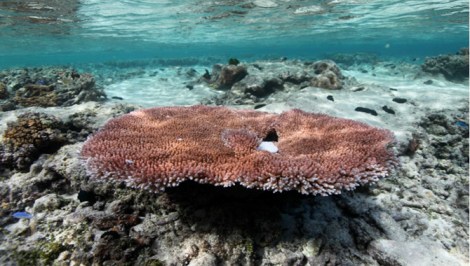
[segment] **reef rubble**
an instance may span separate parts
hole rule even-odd
[[[462,82],[466,80],[468,81],[469,75],[469,48],[467,47],[459,50],[456,54],[452,55],[438,55],[440,56],[426,58],[425,62],[421,65],[422,71],[435,75],[442,75],[448,80],[456,82]]]
[[[0,72],[0,110],[6,111],[18,108],[36,106],[46,107],[59,106],[67,106],[88,101],[93,101],[104,100],[106,97],[102,87],[96,85],[94,77],[87,73],[79,73],[76,69],[61,67],[46,67],[42,68],[30,68],[6,70]]]
[[[0,113],[0,132],[2,145],[12,145],[21,140],[7,132],[23,130],[24,118],[45,123],[35,124],[41,140],[52,141],[57,144],[53,150],[38,149],[25,166],[18,168],[13,161],[4,161],[9,165],[0,167],[0,265],[61,265],[70,264],[93,265],[117,265],[129,263],[140,265],[408,265],[416,263],[431,265],[466,265],[469,261],[469,211],[468,118],[468,98],[464,101],[453,100],[453,105],[426,105],[429,99],[416,97],[403,87],[389,88],[365,79],[370,73],[358,74],[350,69],[342,69],[343,89],[333,90],[310,87],[310,78],[301,69],[310,67],[299,61],[251,62],[247,67],[248,76],[232,85],[231,90],[252,78],[261,85],[267,78],[280,80],[285,87],[256,102],[241,95],[243,107],[265,104],[260,110],[278,113],[282,108],[299,108],[309,111],[322,110],[330,115],[347,116],[377,126],[387,126],[397,134],[397,151],[401,167],[390,176],[375,184],[333,196],[306,196],[293,192],[276,193],[246,189],[239,186],[225,188],[187,182],[158,194],[143,190],[127,188],[123,182],[105,182],[88,177],[80,154],[84,141],[108,120],[140,108],[122,101],[87,101],[47,107],[35,106],[23,107],[15,103],[15,108]],[[377,110],[378,116],[353,111],[356,104],[370,96],[375,102],[363,105]],[[7,85],[10,102],[14,77],[2,75],[2,82]],[[285,74],[283,79],[268,70],[280,67]],[[404,68],[410,76],[418,75],[419,68]],[[386,105],[394,109],[396,114],[384,112],[379,107]],[[396,69],[381,70],[377,67],[373,71],[380,77],[380,71],[389,71],[393,77]],[[448,82],[435,77],[433,87]],[[407,98],[405,103],[393,102],[394,97]],[[228,102],[234,107],[237,103],[233,94]],[[344,112],[338,111],[338,106],[352,107]],[[358,102],[344,106],[345,99]],[[420,254],[418,261],[409,253]],[[334,101],[328,100],[327,95],[334,97]]]

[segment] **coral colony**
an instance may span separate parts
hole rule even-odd
[[[323,115],[294,110],[276,114],[247,110],[234,110],[223,107],[193,106],[191,107],[165,107],[140,110],[111,120],[84,144],[81,155],[86,164],[88,173],[95,178],[116,181],[123,181],[129,186],[157,192],[169,187],[174,187],[187,180],[219,186],[229,187],[238,184],[248,188],[275,191],[297,191],[303,194],[320,195],[338,194],[343,190],[349,190],[387,176],[396,163],[396,158],[389,146],[395,139],[389,131],[369,126],[360,122]]]

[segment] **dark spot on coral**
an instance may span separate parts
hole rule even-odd
[[[409,141],[406,149],[404,153],[406,154],[404,155],[412,156],[415,154],[418,149],[420,145],[420,141],[419,137],[415,132],[414,134],[413,132],[412,137]]]
[[[75,71],[74,69],[71,73],[71,77],[74,79],[79,79],[80,78],[80,74]]]
[[[327,98],[329,100],[334,102],[334,99],[332,95],[328,95]]]
[[[118,239],[120,237],[119,233],[113,230],[109,230],[105,232],[101,235],[101,238],[114,239]]]
[[[362,112],[370,114],[374,116],[377,116],[378,115],[376,111],[375,110],[363,107],[358,107],[354,109],[356,110],[354,111]]]
[[[393,88],[389,88],[389,90],[394,91],[399,91],[397,89]]]
[[[80,202],[88,201],[90,204],[91,205],[95,203],[96,201],[96,197],[94,193],[95,192],[90,191],[80,190],[77,197]]]
[[[433,81],[432,80],[428,80],[422,83],[426,84],[424,85],[429,85],[433,84]]]
[[[272,142],[276,142],[278,141],[278,137],[277,133],[275,129],[271,129],[273,130],[270,130],[266,136],[266,137],[263,138],[263,141]]]
[[[114,96],[110,98],[118,100],[123,100],[123,98],[118,96]]]

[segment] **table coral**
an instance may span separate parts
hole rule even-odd
[[[308,113],[296,109],[280,114],[273,114],[248,110],[234,110],[222,107],[194,106],[192,107],[167,107],[138,110],[110,121],[84,144],[81,154],[89,174],[96,178],[125,182],[129,186],[156,191],[161,191],[168,187],[174,187],[187,180],[227,187],[237,184],[250,188],[275,191],[297,191],[304,194],[322,195],[339,194],[343,189],[350,190],[388,175],[396,160],[390,146],[394,140],[393,134],[386,130],[372,127],[359,122],[318,114]],[[277,153],[256,149],[261,141],[272,141],[278,148]]]

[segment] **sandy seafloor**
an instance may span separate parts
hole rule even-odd
[[[302,196],[290,193],[272,195],[268,192],[259,194],[235,190],[215,190],[205,187],[186,187],[158,195],[113,184],[101,183],[88,179],[78,158],[83,141],[65,145],[54,153],[41,155],[28,171],[3,171],[0,181],[0,189],[9,199],[2,199],[2,219],[0,225],[0,265],[37,263],[63,265],[362,265],[465,265],[469,264],[468,165],[468,129],[456,122],[464,121],[468,124],[469,81],[455,82],[421,72],[418,64],[401,61],[385,61],[372,64],[339,66],[348,83],[342,90],[332,90],[284,83],[284,88],[265,97],[235,103],[231,97],[223,103],[230,106],[277,113],[295,108],[351,119],[391,130],[397,138],[396,149],[401,165],[390,177],[355,191],[327,197]],[[224,94],[201,82],[194,83],[211,65],[161,66],[133,64],[129,65],[79,66],[80,71],[91,72],[104,88],[109,100],[105,102],[88,102],[66,107],[30,107],[0,113],[0,133],[21,113],[32,111],[54,115],[65,121],[75,114],[94,113],[86,121],[93,132],[110,118],[140,107],[187,105],[212,102],[210,97],[220,97]],[[295,60],[265,60],[247,63],[249,75],[267,77],[302,71],[303,62]],[[406,154],[406,148],[412,137],[419,138],[419,147],[413,155]],[[33,215],[30,219],[16,219],[11,214],[23,210]],[[376,110],[377,115],[354,111],[357,106]],[[92,196],[93,200],[78,199],[79,192]],[[395,114],[384,112],[383,105],[393,109]],[[403,104],[393,101],[395,97],[407,99]]]

